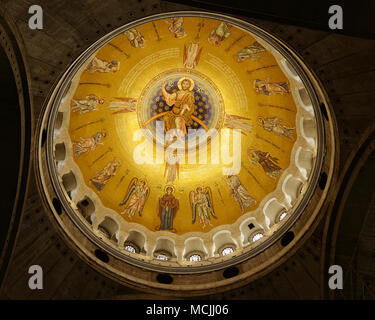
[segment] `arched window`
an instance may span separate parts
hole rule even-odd
[[[287,211],[286,213],[285,211],[281,213],[279,217],[279,221],[282,221],[287,215]]]
[[[125,251],[126,250],[133,253],[136,253],[136,251],[135,247],[134,247],[130,245],[125,245],[124,249],[125,247]]]
[[[257,241],[263,237],[263,233],[259,232],[255,233],[254,236],[253,234],[251,238],[252,242],[256,242]]]
[[[226,247],[221,250],[221,255],[224,256],[228,255],[233,253],[234,251],[233,247]]]
[[[198,254],[193,254],[189,257],[189,261],[193,262],[200,261],[202,260],[202,256]]]
[[[167,261],[169,260],[169,257],[167,255],[163,254],[158,254],[156,257],[157,259]]]

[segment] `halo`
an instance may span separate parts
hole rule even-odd
[[[175,187],[172,185],[166,185],[164,189],[165,194],[166,193],[168,188],[171,188],[172,189],[172,193],[176,192],[175,191]]]
[[[181,84],[183,80],[189,80],[191,83],[191,87],[190,85],[189,91],[192,91],[195,85],[193,79],[185,77],[181,77],[183,78],[180,78],[177,84],[177,85],[180,90],[182,89]]]

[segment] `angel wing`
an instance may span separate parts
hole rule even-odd
[[[196,193],[193,191],[192,190],[189,194],[189,197],[192,210],[192,224],[194,224],[196,219],[196,205],[194,199]]]
[[[270,159],[274,162],[278,164],[279,159],[275,157],[269,156]]]
[[[187,59],[187,49],[185,44],[184,46],[183,61],[183,63],[184,65]]]
[[[140,217],[142,214],[143,209],[146,202],[150,193],[150,191],[149,187],[146,187],[145,190],[145,192],[143,196],[144,197],[142,206],[141,207],[138,212]]]
[[[212,192],[210,187],[206,187],[203,191],[204,195],[205,194],[208,204],[211,215],[216,219],[217,219],[216,214],[215,216],[213,205],[213,201]]]
[[[203,48],[200,48],[195,58],[195,66],[197,66],[200,58],[201,53]]]
[[[128,188],[126,197],[124,199],[120,204],[121,205],[125,205],[125,204],[129,199],[132,193],[134,192],[136,184],[138,181],[138,179],[137,178],[133,178],[130,183]]]

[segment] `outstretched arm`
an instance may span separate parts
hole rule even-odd
[[[161,90],[164,98],[168,106],[172,106],[175,103],[176,99],[176,93],[169,94],[166,90],[165,88],[166,82],[163,82]]]

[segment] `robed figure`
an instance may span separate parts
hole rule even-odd
[[[167,92],[165,88],[166,82],[164,82],[161,89],[162,93],[167,105],[173,107],[168,113],[164,115],[163,119],[165,126],[165,131],[167,132],[172,129],[177,129],[181,130],[184,135],[187,136],[187,126],[191,126],[193,124],[192,115],[195,109],[194,101],[194,95],[192,91],[194,87],[193,79],[185,78],[186,77],[179,79],[178,86],[179,90],[171,94]]]
[[[173,221],[179,208],[179,201],[173,196],[174,188],[171,186],[167,186],[165,190],[166,193],[159,199],[158,208],[158,215],[160,219],[160,225],[155,229],[160,230],[168,230],[173,232],[177,232],[176,231],[173,226]]]
[[[126,197],[124,199],[120,204],[120,206],[127,204],[124,210],[121,214],[127,214],[129,218],[132,218],[137,211],[140,217],[141,216],[146,201],[150,192],[150,190],[145,180],[141,179],[133,178],[130,183],[129,186]]]
[[[191,191],[189,195],[193,215],[192,216],[192,224],[194,224],[198,216],[200,225],[204,228],[208,225],[212,226],[210,215],[216,219],[217,219],[213,207],[212,191],[211,191],[210,187],[203,188],[198,186],[195,191]]]
[[[77,158],[81,155],[95,150],[98,145],[102,145],[104,144],[100,141],[106,136],[106,132],[98,132],[91,136],[92,137],[86,138],[80,137],[80,141],[73,141],[72,144],[74,149],[74,153]]]
[[[243,213],[245,212],[247,208],[254,204],[256,204],[257,201],[249,195],[247,190],[242,183],[238,177],[238,176],[233,175],[229,175],[226,179],[227,184],[228,184],[231,189],[230,191],[230,195],[234,197],[235,199],[239,204]]]
[[[99,104],[103,104],[104,103],[104,99],[99,99],[96,95],[92,94],[90,94],[84,99],[73,99],[71,100],[72,104],[72,112],[78,112],[81,114],[83,114],[96,110]]]
[[[274,157],[271,156],[269,152],[264,152],[259,150],[249,149],[248,150],[248,157],[251,162],[255,165],[260,164],[267,175],[274,179],[276,179],[282,169],[278,166],[278,158]]]
[[[117,159],[117,158],[112,161],[108,163],[107,164],[102,170],[96,172],[96,176],[94,178],[90,179],[90,183],[93,184],[98,191],[101,191],[111,178],[111,177],[115,176],[118,168],[121,162],[120,159]]]
[[[283,119],[277,117],[267,118],[258,117],[258,121],[260,122],[264,129],[270,132],[272,132],[282,137],[283,136],[288,138],[291,139],[293,138],[293,132],[295,129],[281,124],[283,121]]]

